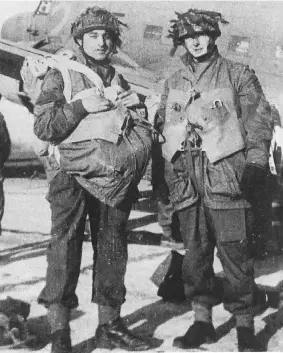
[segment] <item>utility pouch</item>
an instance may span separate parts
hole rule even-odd
[[[175,154],[181,147],[181,143],[186,139],[187,131],[187,122],[185,110],[186,105],[189,99],[189,93],[185,92],[181,90],[171,89],[168,95],[166,107],[166,121],[164,125],[163,135],[166,141],[162,145],[162,149],[163,155],[166,160],[170,161]]]
[[[184,283],[182,276],[182,266],[184,257],[185,256],[174,250],[173,249],[166,258],[156,269],[151,277],[151,281],[158,287],[157,295],[163,298],[164,301],[172,302],[176,302],[185,300]]]
[[[241,125],[235,108],[232,89],[228,88],[221,88],[206,92],[202,92],[200,97],[187,106],[186,111],[190,124],[192,124],[202,140],[202,150],[206,152],[208,158],[210,163],[214,163],[244,148],[245,147],[245,143],[241,129]]]

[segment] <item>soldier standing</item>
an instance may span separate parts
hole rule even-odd
[[[152,180],[153,196],[157,203],[157,208],[158,222],[162,230],[161,242],[167,244],[176,244],[179,240],[181,234],[183,230],[182,225],[181,215],[180,211],[186,207],[186,195],[177,192],[177,199],[172,197],[174,187],[173,182],[168,186],[164,178],[166,167],[167,180],[171,169],[168,170],[168,162],[163,158],[162,153],[161,144],[157,141],[153,144],[152,155]],[[158,131],[162,131],[162,119],[157,118],[155,122],[155,127]],[[172,180],[175,180],[174,175],[171,175]],[[171,191],[171,198],[170,195],[170,189]]]
[[[6,124],[4,116],[0,113],[0,236],[2,233],[2,229],[1,222],[3,218],[4,212],[5,201],[4,190],[3,186],[4,180],[3,170],[5,161],[8,159],[10,153],[11,147],[11,142],[9,133]]]
[[[214,250],[216,245],[226,278],[224,289],[224,307],[235,316],[239,351],[259,351],[264,349],[254,334],[254,319],[257,288],[254,281],[253,261],[248,245],[253,222],[251,210],[251,201],[253,190],[264,183],[268,168],[269,147],[272,134],[272,121],[270,108],[256,75],[248,66],[223,58],[219,53],[215,42],[220,35],[219,22],[227,24],[220,13],[191,9],[184,14],[178,13],[169,32],[174,44],[172,55],[180,45],[187,49],[182,58],[185,67],[174,74],[165,82],[158,119],[164,122],[162,129],[165,141],[162,146],[163,155],[171,174],[165,173],[165,179],[169,188],[173,185],[173,198],[185,197],[187,207],[182,211],[186,229],[183,235],[186,252],[183,264],[183,274],[186,298],[191,299],[196,320],[184,335],[174,339],[173,346],[187,349],[199,347],[202,343],[216,342],[216,335],[212,320],[212,307],[218,301],[216,280],[213,268]],[[166,187],[162,187],[163,197],[166,198]]]
[[[51,206],[52,218],[51,241],[47,254],[48,264],[45,287],[37,300],[48,308],[47,316],[51,327],[52,337],[52,353],[68,353],[72,352],[70,333],[70,311],[78,306],[78,299],[75,292],[79,277],[86,216],[89,215],[92,242],[94,254],[93,259],[93,288],[92,301],[98,304],[99,324],[95,335],[97,348],[120,348],[132,351],[149,349],[149,345],[143,340],[135,336],[127,329],[120,316],[121,307],[125,300],[126,291],[124,282],[127,260],[127,237],[125,229],[133,201],[132,193],[128,194],[123,202],[116,207],[112,207],[106,204],[98,197],[91,196],[77,181],[75,177],[63,171],[52,154],[48,159],[48,171],[49,187],[48,200]],[[47,73],[42,85],[41,91],[34,108],[35,118],[34,131],[39,139],[55,144],[59,144],[76,129],[82,119],[90,115],[110,110],[114,105],[105,97],[95,95],[85,79],[72,80],[72,91],[76,93],[85,91],[81,98],[67,103],[63,93],[64,85],[60,71],[53,69]],[[71,32],[77,52],[75,54],[79,61],[87,66],[100,76],[106,88],[114,82],[123,90],[118,97],[125,107],[134,107],[140,103],[138,95],[132,92],[127,82],[115,70],[110,64],[110,57],[121,43],[120,34],[120,23],[117,18],[107,11],[98,7],[91,7],[82,13],[73,24]]]

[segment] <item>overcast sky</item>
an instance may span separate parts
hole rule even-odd
[[[36,7],[38,3],[38,1],[0,1],[0,25],[1,25],[3,21],[4,21],[11,16],[18,13],[27,12],[35,10]]]

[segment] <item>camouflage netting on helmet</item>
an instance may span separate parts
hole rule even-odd
[[[116,42],[116,45],[120,46],[121,42],[120,36],[121,34],[121,26],[127,27],[127,25],[118,20],[115,16],[105,9],[96,6],[87,8],[83,13],[81,13],[78,17],[72,24],[71,29],[71,34],[75,40],[82,39],[83,35],[95,29],[104,29],[110,31],[113,35]]]
[[[185,13],[176,13],[178,19],[171,20],[170,23],[172,24],[169,33],[168,37],[173,39],[173,48],[170,55],[174,55],[176,50],[179,45],[183,45],[185,38],[197,35],[206,34],[211,36],[215,38],[219,37],[221,33],[219,26],[219,21],[223,24],[228,24],[229,22],[224,19],[220,13],[212,11],[201,10],[195,9],[190,9]]]

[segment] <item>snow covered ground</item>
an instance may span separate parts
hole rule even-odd
[[[36,345],[33,350],[40,352],[50,352],[50,337],[45,317],[46,311],[36,301],[37,296],[44,285],[46,265],[45,251],[49,240],[50,216],[49,206],[45,198],[48,183],[44,180],[16,179],[6,179],[5,183],[6,199],[6,208],[2,225],[3,233],[0,239],[0,300],[9,296],[31,302],[31,312],[28,323],[30,332],[35,334],[42,345]],[[152,351],[164,352],[177,351],[172,345],[174,337],[183,334],[193,321],[193,315],[189,303],[176,304],[163,302],[157,295],[157,287],[149,280],[156,267],[166,258],[171,249],[157,245],[147,245],[130,243],[129,248],[129,260],[126,278],[127,294],[127,300],[122,309],[122,315],[131,329],[138,334],[148,336],[156,348]],[[90,242],[85,242],[84,247],[82,269],[77,291],[80,302],[79,308],[73,312],[71,324],[74,353],[89,353],[95,350],[94,332],[97,326],[97,307],[90,302],[91,290],[92,251]],[[131,213],[129,228],[131,232],[131,239],[140,239],[138,234],[157,240],[161,231],[157,223],[152,200],[148,198],[150,186],[147,181],[143,181],[140,188],[143,196],[139,203]],[[283,321],[276,308],[269,308],[255,319],[256,331],[259,337],[267,343],[269,351],[283,352]],[[235,326],[234,321],[230,314],[224,310],[222,304],[214,308],[214,323],[216,328],[218,339],[217,343],[200,347],[199,351],[237,351]],[[275,288],[283,279],[283,258],[277,257],[256,263],[257,282],[271,289]],[[216,256],[215,265],[216,272],[221,272],[221,266]],[[18,348],[17,353],[28,352],[32,348]],[[12,352],[9,348],[4,348],[0,351]]]

